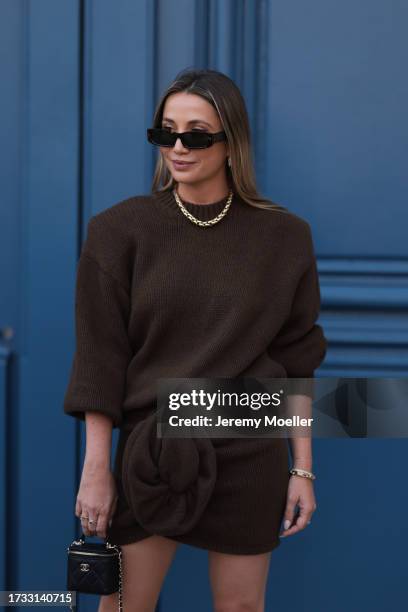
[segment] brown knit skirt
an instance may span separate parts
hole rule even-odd
[[[270,551],[280,545],[279,535],[285,507],[289,479],[288,448],[287,440],[282,438],[210,438],[216,452],[217,476],[214,488],[202,515],[191,530],[181,535],[174,535],[165,536],[178,542],[213,551],[232,554],[257,554]],[[114,464],[114,475],[117,487],[118,499],[112,523],[107,532],[108,541],[119,545],[133,543],[153,535],[145,530],[135,519],[126,500],[122,484],[122,462],[125,445],[131,429],[120,429]]]

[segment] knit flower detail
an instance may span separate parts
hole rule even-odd
[[[215,485],[217,472],[216,453],[210,438],[157,438],[157,421],[155,411],[134,427],[125,444],[122,467],[122,479],[124,493],[132,513],[139,524],[148,532],[164,536],[179,535],[190,531],[202,515],[209,501]]]

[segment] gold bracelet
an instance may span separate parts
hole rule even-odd
[[[303,469],[297,468],[293,468],[288,471],[292,475],[297,475],[299,476],[308,478],[312,480],[316,479],[316,476],[311,472]]]

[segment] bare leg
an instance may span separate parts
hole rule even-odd
[[[265,591],[271,555],[271,551],[263,554],[247,555],[233,555],[209,551],[209,575],[213,598],[214,612],[264,612]]]
[[[179,543],[162,536],[153,535],[138,542],[121,546],[122,552],[122,602],[124,612],[154,612],[160,593],[164,579],[170,566]],[[101,596],[99,605],[98,612],[118,612],[118,592],[109,595]]]

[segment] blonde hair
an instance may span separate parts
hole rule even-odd
[[[153,119],[153,127],[161,127],[164,105],[168,96],[175,93],[184,92],[199,95],[209,102],[217,111],[228,141],[231,161],[231,168],[226,161],[225,165],[229,186],[248,204],[258,208],[276,210],[289,213],[286,208],[262,196],[257,189],[254,167],[252,158],[250,128],[245,102],[238,87],[229,77],[219,71],[207,69],[185,69],[179,73],[163,94],[156,108]],[[165,191],[174,188],[175,182],[161,155],[159,155],[152,182],[152,192]]]

